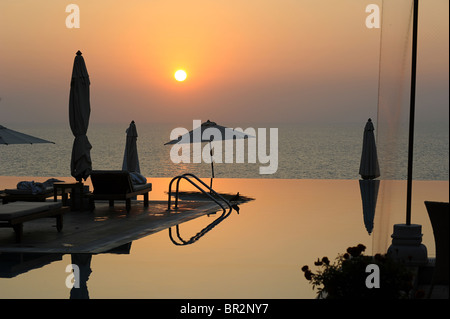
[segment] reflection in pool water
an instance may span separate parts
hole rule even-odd
[[[373,232],[369,235],[364,223],[359,180],[307,180],[217,179],[214,186],[217,191],[225,193],[239,193],[256,199],[241,205],[239,214],[233,213],[223,218],[219,214],[200,217],[180,225],[177,237],[176,229],[172,229],[171,237],[181,243],[180,238],[194,244],[184,245],[174,245],[167,229],[132,242],[127,254],[108,253],[92,255],[90,262],[91,272],[87,283],[89,298],[266,298],[283,299],[314,298],[316,294],[304,277],[300,267],[324,256],[336,256],[348,247],[361,243],[367,247],[367,254],[388,248],[393,223],[404,223],[406,181],[381,181],[373,227]],[[68,274],[65,267],[73,262],[71,255],[63,255],[57,260],[10,278],[0,278],[0,298],[69,298],[72,294],[65,284]],[[418,181],[414,185],[412,223],[422,224],[423,242],[427,247],[429,257],[434,257],[434,239],[424,204],[425,200],[448,201],[448,182],[436,182]],[[154,200],[166,200],[169,178],[152,179],[154,188],[150,197]],[[205,236],[197,236],[205,229]]]

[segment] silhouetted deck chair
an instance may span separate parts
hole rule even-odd
[[[449,234],[449,216],[450,212],[449,203],[425,201],[425,205],[432,225],[435,242],[436,255],[435,268],[433,272],[431,286],[429,294],[430,295],[435,285],[449,285],[449,243],[450,239]]]
[[[16,241],[19,242],[22,240],[23,232],[23,222],[29,221],[45,217],[55,217],[57,221],[57,228],[58,232],[62,230],[63,224],[63,213],[69,209],[69,207],[63,207],[61,202],[42,202],[44,203],[36,202],[15,202],[4,205],[0,205],[0,227],[12,227],[16,234]]]
[[[5,189],[1,195],[2,203],[5,204],[9,202],[22,201],[39,202],[43,202],[54,194],[53,187],[53,182],[63,182],[53,178],[51,178],[44,182],[24,181],[18,183],[18,187],[14,189]]]
[[[1,203],[6,204],[10,202],[22,201],[37,202],[44,202],[47,198],[52,197],[54,193],[53,190],[53,186],[45,189],[42,193],[38,193],[34,194],[30,190],[10,189],[5,189],[1,197],[3,202]]]
[[[108,200],[110,207],[114,207],[114,200],[126,200],[126,209],[128,213],[131,208],[131,199],[139,195],[143,195],[144,199],[144,207],[148,207],[148,203],[149,193],[152,189],[152,184],[149,183],[137,185],[133,185],[129,171],[111,170],[94,170],[90,175],[93,187],[93,200]]]

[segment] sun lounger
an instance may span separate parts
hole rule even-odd
[[[5,189],[1,197],[3,202],[1,203],[6,204],[10,202],[22,201],[37,202],[44,202],[49,197],[53,196],[53,187],[48,187],[42,192],[33,194],[31,190],[9,189]]]
[[[12,227],[16,234],[16,241],[19,242],[22,240],[23,232],[23,222],[29,221],[45,217],[55,217],[57,222],[57,229],[59,233],[62,229],[63,225],[63,213],[70,208],[66,207],[63,207],[61,202],[56,203],[52,202],[14,202],[4,205],[0,205],[0,227]]]
[[[111,207],[113,207],[115,200],[126,200],[126,209],[128,213],[131,208],[131,199],[139,195],[144,195],[144,207],[148,207],[148,197],[149,193],[152,189],[152,184],[148,183],[139,185],[133,184],[129,171],[111,170],[97,170],[92,172],[90,175],[93,187],[93,200],[108,200]]]
[[[24,181],[17,183],[17,188],[13,189],[5,189],[1,195],[2,203],[5,204],[9,202],[21,201],[42,202],[46,201],[46,199],[52,196],[54,192],[53,189],[53,184],[56,182],[63,182],[53,178],[51,178],[44,182]]]

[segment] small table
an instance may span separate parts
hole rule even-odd
[[[63,206],[67,206],[67,202],[68,198],[67,194],[71,192],[71,197],[72,201],[74,198],[73,194],[78,188],[79,192],[80,209],[83,210],[83,196],[84,184],[79,182],[75,182],[77,183],[55,183],[53,184],[54,192],[54,202],[58,201],[57,200],[58,193],[58,189],[62,197],[62,202]],[[75,207],[73,201],[72,202],[70,206]]]

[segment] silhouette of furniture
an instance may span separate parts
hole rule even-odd
[[[18,201],[18,202],[9,203],[5,205],[0,205],[0,227],[11,227],[14,229],[16,236],[16,242],[21,242],[23,235],[23,223],[29,221],[46,217],[56,217],[57,229],[59,233],[63,227],[63,215],[69,208],[63,206],[61,202],[56,203],[50,202],[22,202]]]
[[[41,193],[33,194],[31,190],[11,189],[5,189],[1,195],[2,203],[6,204],[10,202],[22,201],[37,202],[44,202],[48,198],[53,195],[53,187],[48,187]]]
[[[94,170],[90,175],[93,187],[93,200],[108,200],[110,208],[114,206],[114,201],[119,200],[126,200],[126,209],[128,213],[131,208],[131,199],[139,195],[143,195],[144,199],[144,207],[148,207],[148,203],[149,193],[152,189],[152,184],[149,183],[137,185],[132,183],[132,180],[129,172],[124,170]]]
[[[54,189],[53,192],[54,201],[56,202],[59,195],[61,196],[62,200],[63,206],[69,206],[68,201],[68,194],[70,194],[71,201],[70,204],[72,210],[79,210],[83,211],[84,207],[84,199],[87,198],[89,202],[89,206],[93,205],[92,199],[89,192],[85,192],[85,187],[83,183],[77,182],[72,183],[54,183],[53,186]]]
[[[39,253],[5,252],[0,253],[0,278],[13,278],[20,275],[30,271],[34,269],[38,269],[50,264],[55,261],[61,261],[64,254],[54,253]]]
[[[449,243],[450,239],[449,234],[449,212],[450,207],[448,202],[439,202],[425,201],[425,204],[431,223],[435,240],[435,248],[436,252],[435,267],[433,272],[429,294],[430,295],[435,285],[449,285]]]

